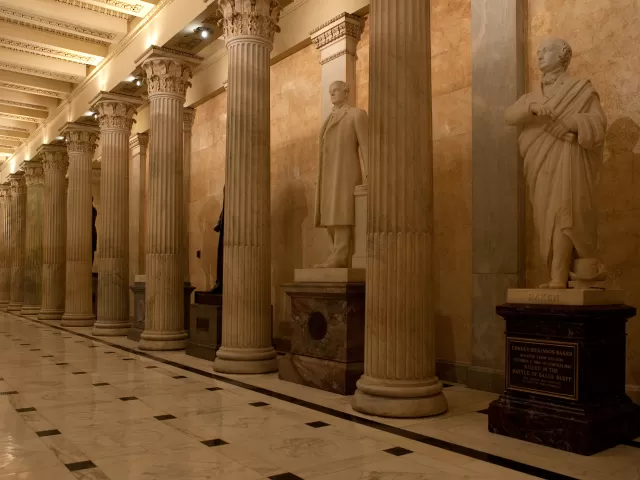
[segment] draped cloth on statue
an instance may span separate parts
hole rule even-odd
[[[507,114],[522,115],[532,103],[540,103],[552,108],[560,121],[573,116],[578,126],[578,133],[569,133],[562,138],[551,135],[549,131],[554,122],[548,117],[537,117],[524,128],[518,139],[520,152],[524,159],[524,172],[533,208],[534,222],[539,235],[542,257],[550,264],[554,228],[558,222],[560,230],[571,239],[579,258],[594,258],[597,246],[597,215],[594,195],[599,169],[602,163],[604,139],[607,121],[600,104],[598,95],[588,80],[573,79],[564,73],[553,85],[546,87],[544,96],[542,92],[529,93],[520,98]]]

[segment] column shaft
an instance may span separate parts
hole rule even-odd
[[[191,159],[191,150],[192,126],[195,116],[195,110],[191,108],[185,108],[183,118],[183,203],[184,211],[183,216],[184,222],[184,226],[183,230],[184,234],[183,240],[184,258],[185,263],[184,270],[184,280],[185,284],[190,284],[190,266],[189,243],[190,236],[189,231],[190,226],[189,219],[190,189]]]
[[[10,301],[7,311],[14,312],[20,312],[24,301],[24,266],[25,244],[26,214],[26,187],[24,177],[24,172],[18,172],[10,175],[11,187],[11,237],[10,241],[11,245],[11,286]]]
[[[129,285],[133,285],[136,275],[143,275],[145,271],[144,267],[145,259],[145,237],[144,233],[146,176],[147,174],[146,161],[148,141],[148,134],[138,133],[131,137],[129,141],[131,163],[130,167],[129,227]],[[133,293],[129,291],[130,299],[129,315],[131,319],[134,315]]]
[[[100,188],[101,213],[97,250],[100,255],[98,267],[98,304],[97,319],[92,332],[96,335],[115,336],[127,334],[131,325],[129,317],[129,287],[128,282],[129,242],[129,138],[135,106],[143,103],[138,98],[102,92],[93,101],[93,110],[98,111],[101,130],[101,150],[102,154]]]
[[[156,47],[151,47],[138,61],[147,75],[150,107],[150,130],[149,167],[148,226],[146,234],[146,252],[145,331],[141,334],[140,348],[148,350],[173,350],[185,348],[187,336],[184,326],[184,268],[183,231],[184,227],[183,184],[183,106],[191,72],[190,65],[198,62],[197,58],[187,57]]]
[[[26,220],[25,243],[25,260],[24,303],[21,311],[21,315],[33,315],[39,312],[42,302],[42,282],[43,226],[44,178],[42,164],[35,159],[24,163],[26,186]]]
[[[44,151],[42,160],[44,172],[44,202],[42,288],[42,306],[38,316],[39,320],[60,320],[64,312],[65,301],[66,241],[66,197],[67,181],[65,177],[68,165],[66,147],[50,147]]]
[[[0,187],[0,311],[6,311],[10,301],[11,281],[11,248],[10,239],[11,217],[10,207],[11,203],[10,190],[9,184],[2,184]]]
[[[435,374],[435,331],[433,319],[432,286],[433,187],[432,166],[429,2],[422,0],[373,0],[371,4],[370,103],[370,187],[368,203],[367,293],[366,298],[365,373],[359,381],[352,405],[356,410],[381,416],[404,417],[432,415],[446,411],[447,404],[442,392],[442,386]]]
[[[91,177],[92,159],[99,130],[95,127],[78,124],[66,124],[65,129],[69,160],[69,181],[67,197],[67,236],[65,313],[62,318],[62,326],[92,326],[95,320],[92,308],[92,241],[91,237],[92,221]]]

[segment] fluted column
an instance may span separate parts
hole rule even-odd
[[[183,118],[186,89],[190,86],[191,67],[199,61],[199,57],[182,55],[157,47],[150,47],[136,62],[146,72],[150,106],[150,125],[149,172],[148,221],[146,249],[145,331],[141,335],[139,347],[146,350],[173,350],[185,348],[187,336],[184,326],[184,268],[183,231],[184,227],[183,186]]]
[[[92,326],[95,320],[92,308],[92,214],[91,180],[92,160],[100,128],[78,123],[69,123],[64,126],[63,131],[66,138],[69,161],[67,203],[67,235],[65,312],[60,325],[67,326]]]
[[[10,237],[11,215],[10,208],[11,204],[10,183],[0,184],[0,311],[6,311],[10,301],[11,281],[11,250]]]
[[[20,313],[24,315],[31,315],[38,314],[42,304],[42,267],[43,245],[43,213],[44,191],[44,176],[43,167],[38,154],[36,158],[23,164],[23,169],[25,173],[26,189],[26,220],[25,243],[24,303]]]
[[[97,158],[92,161],[91,178],[91,187],[92,207],[96,209],[95,224],[96,239],[100,237],[101,229],[101,158]],[[97,242],[96,240],[95,249],[93,252],[92,273],[97,274],[99,270],[100,258],[100,254]],[[94,248],[93,239],[92,237],[92,249]]]
[[[64,312],[65,299],[66,241],[66,212],[67,208],[66,201],[67,180],[65,178],[68,166],[67,147],[48,145],[42,145],[41,150],[41,157],[44,173],[44,203],[43,238],[42,293],[42,306],[38,316],[39,320],[60,320]]]
[[[147,168],[147,154],[149,137],[148,133],[138,133],[130,137],[129,141],[130,155],[131,159],[129,180],[130,184],[129,211],[129,285],[133,285],[136,275],[143,275],[145,271],[145,207],[145,200]],[[133,293],[129,291],[130,304],[129,313],[131,319],[134,315]]]
[[[126,336],[131,325],[129,317],[129,292],[128,277],[129,243],[129,139],[134,113],[143,100],[127,95],[102,92],[92,102],[92,110],[97,111],[100,128],[101,148],[101,171],[100,188],[101,214],[97,250],[100,254],[100,260],[98,264],[98,285],[97,318],[93,328],[94,335],[113,336]]]
[[[10,301],[7,311],[12,312],[20,312],[24,301],[24,268],[25,246],[26,214],[26,185],[24,177],[24,172],[19,171],[9,176],[11,184],[11,237],[10,241],[11,247],[11,284]]]
[[[270,272],[271,261],[270,238],[270,56],[280,11],[279,3],[273,0],[237,1],[220,1],[223,18],[224,35],[229,58],[228,76],[227,135],[225,202],[224,270],[222,347],[218,350],[214,366],[217,371],[231,373],[264,373],[277,370],[277,356],[272,344],[272,334]]]
[[[442,385],[435,373],[435,331],[433,317],[432,274],[433,203],[430,56],[430,2],[423,0],[371,0],[370,67],[370,172],[368,206],[367,281],[365,336],[365,371],[358,383],[353,402],[354,409],[369,414],[392,417],[412,417],[434,415],[446,411],[447,403],[442,391]]]
[[[183,230],[184,234],[183,240],[184,256],[185,263],[184,272],[184,282],[190,284],[190,266],[189,243],[190,236],[189,231],[189,219],[190,187],[192,126],[195,118],[196,111],[192,108],[185,108],[183,118],[183,201],[184,211],[183,215],[184,221],[184,226]]]

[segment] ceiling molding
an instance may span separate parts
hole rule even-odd
[[[29,93],[57,98],[62,99],[66,99],[68,96],[68,94],[51,90],[35,87],[14,83],[12,82],[0,81],[0,88],[19,91]]]
[[[4,140],[5,141],[12,141],[23,142],[26,140],[25,138],[16,136],[0,135],[0,141]]]
[[[88,10],[106,15],[112,16],[129,21],[134,17],[129,14],[115,10],[98,6],[93,4],[84,2],[80,0],[54,0],[57,2],[66,4],[71,6]]]
[[[143,6],[137,3],[130,3],[118,0],[96,0],[102,3],[117,8],[133,12],[134,13],[139,13],[143,8]]]
[[[38,124],[43,123],[45,119],[37,117],[29,116],[25,115],[15,114],[0,112],[0,118],[2,118],[19,121],[34,123]]]
[[[47,70],[35,68],[7,62],[0,61],[0,69],[8,70],[22,73],[35,75],[64,81],[72,83],[80,83],[83,79],[83,77],[79,76],[55,72]],[[0,45],[0,48],[5,48],[4,46]]]
[[[0,47],[11,50],[29,53],[50,58],[54,58],[75,63],[95,65],[101,61],[102,57],[91,55],[74,53],[56,48],[25,42],[4,37],[0,37]]]
[[[4,99],[0,98],[0,105],[5,105],[17,107],[42,111],[49,111],[49,108],[45,106],[28,103],[9,100]]]
[[[5,22],[12,23],[24,26],[34,27],[40,30],[80,40],[96,43],[107,46],[111,43],[107,41],[116,38],[114,33],[97,30],[36,15],[24,13],[9,9],[4,7],[0,7],[0,20]],[[63,30],[71,30],[76,33],[71,33]]]
[[[14,131],[29,134],[31,131],[29,129],[5,125],[0,124],[0,130],[10,131]]]

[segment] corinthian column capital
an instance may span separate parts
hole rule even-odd
[[[11,196],[15,196],[22,195],[26,194],[26,184],[23,171],[17,171],[9,176]]]
[[[25,173],[25,182],[27,187],[33,186],[44,185],[44,175],[43,166],[39,159],[32,159],[34,160],[27,161],[22,164],[22,167]]]
[[[152,46],[136,60],[136,64],[142,67],[147,79],[149,97],[159,94],[163,94],[176,95],[182,98],[185,97],[187,88],[192,85],[189,81],[192,76],[192,68],[202,61],[201,57],[156,46]]]
[[[250,36],[259,37],[271,43],[273,43],[275,33],[280,31],[278,24],[281,10],[279,1],[275,0],[221,0],[219,9],[223,17],[220,21],[223,28],[223,34],[227,43],[237,37],[246,36]]]
[[[131,95],[115,94],[107,92],[100,92],[92,101],[91,110],[98,112],[98,120],[101,131],[112,130],[117,130],[129,133],[134,122],[133,116],[135,115],[137,108],[143,103],[142,99]]]
[[[190,133],[195,118],[196,112],[197,111],[193,108],[184,108],[183,115],[183,127],[185,132],[189,131]]]
[[[66,141],[68,153],[76,153],[89,154],[93,155],[99,135],[100,129],[96,126],[77,123],[66,123],[61,132]]]
[[[54,145],[42,145],[38,151],[44,172],[51,171],[61,172],[64,176],[66,173],[68,166],[68,156],[66,147]]]
[[[8,183],[4,183],[0,184],[0,204],[4,205],[8,205],[10,201],[11,194],[10,189],[10,184]]]

